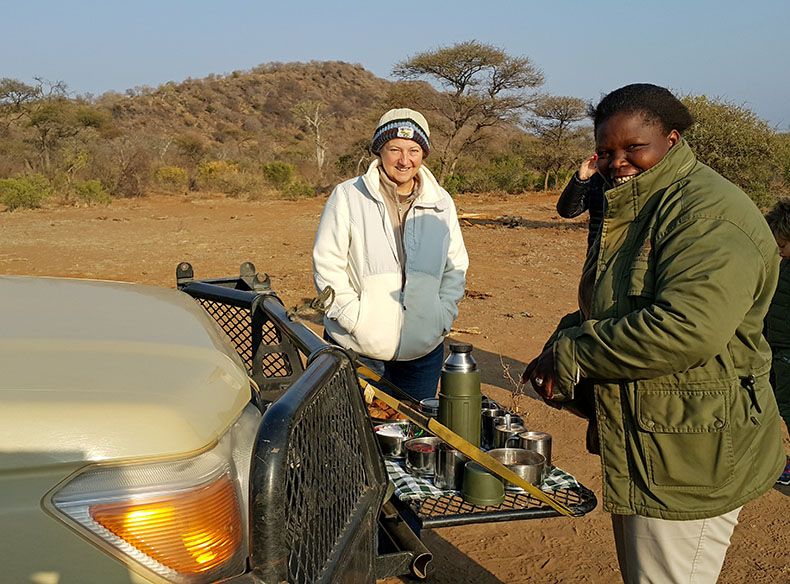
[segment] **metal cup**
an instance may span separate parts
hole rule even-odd
[[[422,476],[431,476],[435,474],[436,454],[437,445],[442,441],[437,437],[419,437],[409,439],[404,443],[404,447],[406,455],[406,468],[408,472]]]
[[[552,467],[551,456],[551,448],[552,438],[550,434],[544,432],[534,431],[526,431],[518,434],[519,442],[519,447],[528,450],[537,452],[541,454],[545,457],[546,473],[550,472]]]
[[[499,416],[495,417],[494,422],[494,426],[501,425],[508,425],[506,424],[525,426],[524,421],[522,417],[518,415],[509,413],[510,412],[505,411],[505,413]]]
[[[483,410],[494,409],[500,409],[501,407],[499,403],[492,399],[484,395],[483,396],[481,406]]]
[[[494,432],[494,421],[496,417],[503,416],[507,411],[496,406],[496,408],[484,409],[481,412],[481,448],[487,450],[494,447],[494,441],[495,437]]]
[[[460,490],[462,487],[464,467],[469,458],[445,442],[437,445],[436,471],[435,469],[434,483],[437,488]]]
[[[511,425],[501,424],[495,426],[495,435],[494,444],[495,448],[506,448],[510,446],[518,446],[519,442],[518,435],[526,431],[525,427],[519,424],[511,423]]]

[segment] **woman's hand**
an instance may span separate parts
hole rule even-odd
[[[553,393],[553,387],[555,379],[555,367],[553,351],[552,347],[549,347],[539,356],[529,363],[524,373],[521,378],[521,382],[525,384],[529,381],[537,393],[545,400],[552,400],[554,396]]]
[[[578,176],[580,180],[586,180],[593,176],[597,171],[597,161],[598,157],[596,153],[592,155],[582,163],[578,171]]]

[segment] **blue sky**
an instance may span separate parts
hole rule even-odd
[[[0,0],[3,17],[0,75],[31,83],[34,76],[65,82],[74,93],[122,92],[128,88],[245,70],[269,61],[337,60],[360,64],[378,76],[389,78],[393,64],[418,52],[473,39],[500,47],[512,55],[527,56],[545,73],[545,92],[597,101],[605,93],[630,82],[653,82],[682,93],[705,94],[745,105],[781,130],[790,130],[790,3],[786,0],[720,1],[666,0],[659,2],[583,2],[575,0],[533,1],[468,0],[407,2],[224,0],[137,0],[122,2],[111,0],[29,0],[25,2]]]

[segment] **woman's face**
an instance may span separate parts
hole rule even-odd
[[[614,187],[622,185],[641,173],[657,164],[680,139],[679,133],[674,129],[666,136],[660,124],[647,118],[639,112],[623,112],[614,115],[599,125],[596,134],[597,169],[604,179]]]
[[[409,193],[413,187],[413,180],[423,162],[423,150],[417,142],[409,139],[395,138],[386,142],[379,152],[383,168],[391,180],[397,184],[399,193]]]

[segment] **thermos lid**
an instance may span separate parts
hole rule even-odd
[[[476,371],[477,365],[471,354],[473,347],[471,343],[452,343],[450,346],[450,354],[444,362],[444,369],[448,371],[456,371],[461,372]]]

